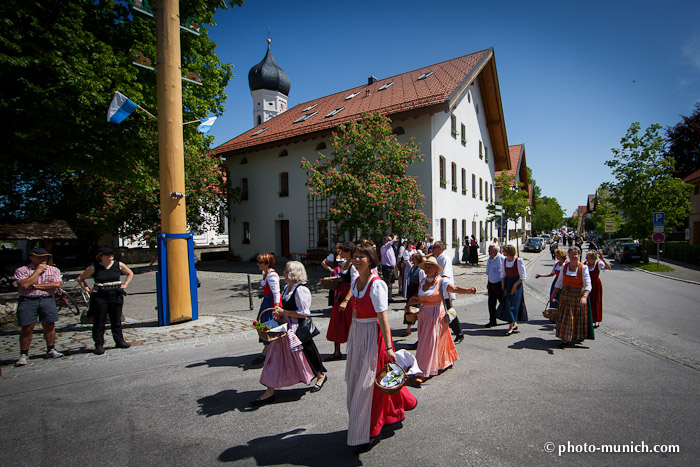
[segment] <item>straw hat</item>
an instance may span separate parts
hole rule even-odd
[[[418,265],[421,269],[425,270],[426,265],[431,264],[437,267],[438,273],[442,273],[443,269],[440,265],[437,260],[434,256],[428,256],[423,259],[423,261]]]

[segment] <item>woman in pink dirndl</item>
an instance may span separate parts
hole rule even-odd
[[[348,340],[348,351],[345,377],[347,386],[347,403],[349,418],[347,444],[356,447],[356,453],[368,451],[379,441],[379,436],[383,426],[402,421],[405,417],[405,410],[412,410],[418,404],[415,398],[404,386],[398,393],[391,395],[384,394],[375,387],[376,374],[389,362],[396,363],[396,357],[387,315],[388,305],[388,287],[380,278],[372,274],[370,270],[378,264],[376,248],[364,242],[356,247],[353,257],[354,265],[359,275],[353,282],[351,287],[354,304],[354,315]]]
[[[296,336],[298,320],[310,315],[311,293],[303,284],[306,279],[306,273],[301,263],[288,262],[284,272],[284,277],[287,284],[282,295],[282,307],[277,306],[273,313],[274,318],[283,320],[288,324],[287,335],[270,342],[260,379],[261,384],[267,387],[266,391],[257,399],[252,401],[250,405],[255,407],[275,402],[275,389],[291,386],[301,382],[308,385],[316,375],[312,369],[305,355],[303,343]]]
[[[448,297],[449,293],[468,294],[476,294],[476,288],[472,287],[468,289],[450,283],[440,276],[442,269],[435,257],[430,256],[419,265],[425,272],[425,277],[421,280],[418,290],[418,296],[420,300],[420,311],[418,315],[418,344],[415,358],[422,373],[414,379],[415,383],[419,385],[427,379],[451,367],[458,358],[458,354],[455,345],[451,339],[449,326],[445,318],[444,297]]]

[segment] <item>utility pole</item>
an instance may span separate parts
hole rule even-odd
[[[162,232],[168,234],[183,234],[187,232],[186,218],[182,104],[182,87],[180,35],[179,0],[156,0],[155,16],[156,20],[157,70],[158,137],[159,147],[161,224]],[[186,238],[173,238],[167,240],[167,274],[169,311],[170,323],[192,320],[192,309],[190,291],[188,244]]]

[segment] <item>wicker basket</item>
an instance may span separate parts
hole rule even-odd
[[[402,378],[400,384],[390,387],[383,386],[381,382],[387,374],[392,370],[391,363],[387,362],[377,375],[375,379],[375,384],[380,391],[388,395],[392,395],[398,393],[401,389],[408,381],[408,377],[403,369],[397,364],[393,364],[396,369],[400,370]]]
[[[328,277],[325,277],[320,280],[320,282],[322,289],[331,290],[336,290],[342,282],[342,278],[339,276],[332,276]]]
[[[257,330],[258,334],[260,338],[266,341],[272,341],[277,339],[286,335],[287,333],[286,331],[278,332],[273,332]],[[260,311],[256,321],[260,322],[260,318],[265,311],[274,310],[274,308],[268,308]]]
[[[404,318],[407,323],[416,323],[418,319],[419,308],[411,306],[405,312]]]
[[[545,318],[556,322],[558,313],[558,309],[553,309],[548,307],[549,303],[548,301],[546,305],[545,304],[545,309],[542,313],[542,314]]]

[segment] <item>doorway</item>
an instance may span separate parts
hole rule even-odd
[[[289,220],[279,220],[280,246],[280,250],[281,256],[288,257],[290,250],[289,225]]]

